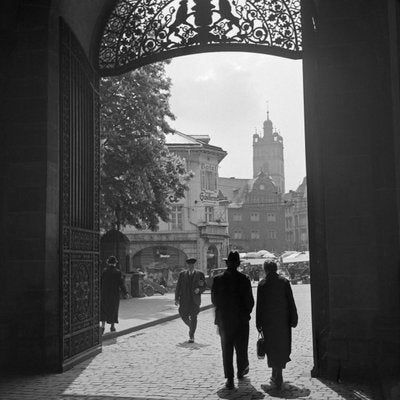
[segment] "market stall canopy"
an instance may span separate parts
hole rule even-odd
[[[266,258],[251,258],[247,259],[243,259],[242,261],[242,264],[250,264],[252,266],[263,266],[263,265],[266,260]]]
[[[294,250],[286,250],[288,251],[284,251],[281,255],[280,257],[283,259],[284,258],[294,254],[297,254],[298,252]]]
[[[302,251],[304,252],[299,252],[295,253],[283,258],[283,263],[286,264],[294,263],[309,262],[309,251]]]
[[[266,250],[261,250],[256,253],[258,257],[265,258],[275,258],[276,256],[272,253]]]

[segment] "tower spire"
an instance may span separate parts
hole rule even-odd
[[[269,101],[266,101],[267,107],[267,120],[269,120]]]

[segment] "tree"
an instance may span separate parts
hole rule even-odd
[[[168,220],[171,206],[168,200],[169,196],[179,199],[183,197],[192,174],[186,171],[184,161],[169,151],[165,143],[165,134],[172,131],[166,118],[174,119],[169,103],[171,81],[165,74],[165,62],[148,65],[122,76],[102,78],[100,91],[101,103],[101,225],[103,229],[118,228],[129,224],[139,228],[156,229],[160,217],[164,221]]]

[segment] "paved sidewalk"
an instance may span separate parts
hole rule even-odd
[[[220,343],[214,322],[214,312],[210,307],[210,293],[205,293],[202,297],[203,310],[200,314],[194,343],[187,343],[187,327],[177,316],[177,308],[172,294],[121,301],[119,332],[103,335],[103,352],[61,374],[12,377],[0,380],[0,400],[221,400],[253,400],[301,399],[314,400],[378,400],[368,387],[345,382],[339,383],[310,377],[310,372],[313,365],[312,348],[310,291],[309,285],[292,286],[299,313],[299,325],[293,332],[292,360],[284,371],[284,385],[281,391],[272,390],[267,384],[271,372],[265,360],[258,360],[255,352],[257,335],[254,323],[254,311],[251,319],[249,350],[250,373],[242,380],[235,380],[236,389],[225,390]]]
[[[124,299],[120,301],[119,316],[119,322],[116,326],[117,332],[109,332],[110,325],[106,323],[106,329],[102,339],[106,340],[120,336],[178,318],[179,318],[178,307],[175,305],[173,288],[171,291],[163,295],[156,293],[152,296],[139,298]],[[213,307],[211,301],[211,292],[208,290],[201,295],[201,311],[208,309]]]

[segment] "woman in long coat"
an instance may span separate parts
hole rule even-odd
[[[105,323],[111,324],[110,331],[116,331],[114,323],[118,323],[118,316],[120,297],[120,290],[126,297],[127,292],[121,272],[117,267],[117,260],[115,256],[110,256],[107,261],[107,266],[103,271],[101,278],[101,299],[100,320],[102,323],[101,329],[103,334],[105,329]]]
[[[275,262],[270,261],[266,261],[263,266],[267,277],[260,281],[257,290],[256,317],[256,328],[263,333],[268,365],[272,370],[271,383],[280,388],[283,382],[282,371],[290,360],[291,346],[291,328],[296,327],[298,320],[298,315],[291,288],[290,283],[286,278],[277,274],[277,266]]]

